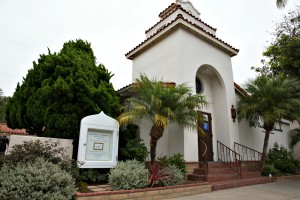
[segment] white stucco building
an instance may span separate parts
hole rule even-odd
[[[217,36],[216,29],[202,21],[198,10],[194,7],[190,1],[177,0],[159,14],[160,20],[154,25],[146,31],[146,39],[126,54],[126,57],[132,61],[132,74],[133,82],[139,77],[141,73],[145,74],[150,78],[161,79],[166,82],[173,82],[177,84],[186,83],[193,88],[194,92],[201,93],[205,96],[210,105],[203,110],[206,120],[203,126],[207,133],[206,142],[209,148],[209,160],[217,160],[217,141],[219,141],[232,149],[235,141],[236,142],[262,152],[264,134],[262,128],[250,126],[248,122],[244,121],[240,123],[236,120],[232,120],[231,110],[232,106],[236,107],[237,97],[245,92],[238,85],[234,83],[231,58],[237,55],[239,50],[233,47],[225,42]],[[195,162],[199,161],[200,145],[197,132],[182,128],[175,124],[171,124],[165,131],[163,137],[159,139],[157,147],[157,155],[172,155],[175,153],[180,153],[184,155],[184,159],[188,162]],[[275,131],[270,137],[269,147],[272,147],[274,142],[277,141],[287,147],[289,146],[289,123],[282,123],[280,128],[282,131]],[[149,133],[151,126],[147,121],[141,120],[139,124],[140,130],[140,136],[145,142],[148,148],[150,139]],[[118,91],[121,96],[127,96],[130,89],[130,85]]]

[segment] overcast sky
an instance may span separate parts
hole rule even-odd
[[[48,46],[53,53],[60,50],[65,42],[81,38],[90,42],[98,62],[104,64],[114,75],[112,82],[116,90],[131,83],[131,61],[126,59],[124,55],[145,39],[144,31],[159,21],[158,14],[176,0],[41,0],[0,0],[0,87],[6,96],[12,96],[18,82],[22,82],[28,71],[32,66],[32,62],[38,59],[40,54],[47,54]],[[300,4],[300,0],[289,0],[287,7],[283,11],[276,8],[276,0],[190,0],[194,6],[201,14],[200,19],[217,29],[217,36],[234,47],[240,49],[239,54],[232,59],[235,83],[242,84],[245,80],[256,75],[250,70],[250,66],[259,66],[263,51],[271,39],[271,33],[275,28],[275,23],[281,20],[283,16]]]

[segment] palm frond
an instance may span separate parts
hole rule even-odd
[[[124,113],[119,117],[121,122],[127,122],[142,118],[149,120],[153,124],[159,125],[165,127],[169,125],[170,121],[174,122],[178,122],[182,126],[186,126],[197,127],[198,111],[202,109],[208,105],[203,95],[191,95],[191,88],[184,84],[180,84],[176,86],[172,84],[165,84],[161,81],[151,80],[143,74],[137,80],[135,86],[138,96],[129,98],[126,102],[125,108],[123,109]],[[127,118],[126,120],[122,119],[123,116]]]
[[[300,84],[299,80],[285,77],[281,75],[274,77],[269,77],[262,75],[254,79],[250,80],[245,84],[245,89],[249,94],[251,96],[241,96],[241,97],[238,103],[238,113],[239,119],[245,118],[253,122],[256,122],[260,120],[264,123],[270,125],[274,124],[279,121],[283,118],[287,118],[291,120],[296,119],[300,114]]]
[[[286,6],[288,0],[276,0],[276,4],[278,8],[282,9],[283,8]]]

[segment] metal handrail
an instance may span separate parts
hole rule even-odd
[[[241,161],[241,155],[236,152],[228,147],[222,143],[218,141],[217,142],[218,160],[218,161],[223,163],[229,167],[233,170],[242,178]]]
[[[208,169],[208,161],[207,150],[207,146],[205,142],[201,140],[200,140],[203,145],[203,146],[205,149],[204,148],[204,153],[202,155],[202,167],[204,171],[204,180],[207,181]]]
[[[243,145],[236,142],[234,142],[234,150],[240,154],[242,158],[242,162],[248,165],[249,166],[254,168],[260,170],[261,164],[262,153],[258,151]]]

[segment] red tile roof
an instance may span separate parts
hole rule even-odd
[[[218,29],[214,28],[206,23],[204,22],[200,19],[188,12],[178,4],[172,3],[173,4],[166,9],[166,10],[172,7],[172,6],[175,7],[171,9],[175,9],[168,13],[170,14],[164,16],[161,20],[154,25],[152,27],[145,31],[145,33],[147,33],[156,26],[162,21],[166,18],[172,14],[177,10],[179,9],[188,14],[198,21],[215,31]],[[159,16],[161,17],[161,14],[165,11],[161,12]]]
[[[234,82],[234,84],[235,90],[236,90],[241,94],[245,96],[250,96],[241,86]]]
[[[0,123],[0,133],[4,133],[15,134],[27,135],[28,133],[27,134],[26,129],[12,129],[8,127],[6,123]]]
[[[137,85],[137,83],[133,83],[129,84],[123,87],[116,91],[119,92],[123,90],[125,90]],[[176,86],[176,83],[172,82],[163,82],[163,85],[168,86]]]
[[[243,95],[248,96],[250,95],[238,84],[234,82],[234,87],[236,91]],[[116,91],[118,92],[122,92],[120,91],[128,89],[130,88],[136,84],[137,83],[133,83],[129,84],[123,87],[118,90]],[[176,85],[176,83],[172,82],[166,82],[163,84],[170,85]]]
[[[174,23],[178,20],[180,19],[186,22],[196,28],[200,31],[207,35],[208,36],[215,39],[223,44],[234,51],[238,52],[239,50],[233,47],[219,38],[203,29],[203,28],[191,22],[184,18],[183,17],[181,14],[178,14],[176,18],[169,23],[164,26],[155,33],[148,38],[146,39],[130,51],[124,55],[127,57],[128,57],[130,53],[131,53],[153,38],[159,34],[161,32]],[[131,57],[128,58],[131,59]],[[234,55],[236,55],[235,53]]]

